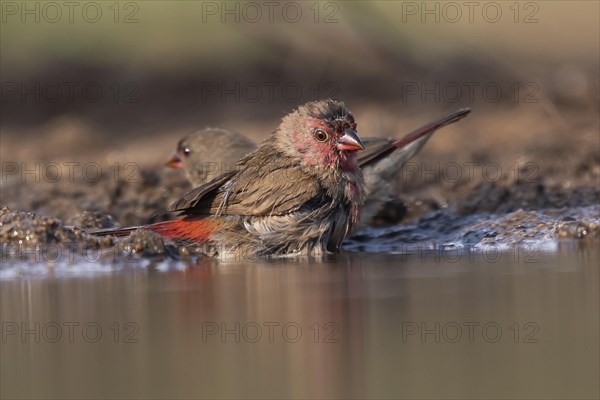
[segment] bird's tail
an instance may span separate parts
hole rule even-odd
[[[98,236],[110,236],[108,235],[117,236],[125,236],[138,229],[143,229],[147,226],[134,226],[130,227],[116,228],[111,228],[94,231],[90,232],[91,235]]]
[[[125,236],[138,229],[144,229],[149,230],[167,238],[177,239],[190,241],[198,243],[203,243],[209,241],[212,234],[216,230],[218,223],[212,219],[193,217],[182,217],[177,219],[141,226],[105,229],[91,232],[92,235],[99,236],[106,236],[110,235],[119,236]]]
[[[420,127],[401,138],[388,142],[384,146],[367,153],[359,158],[359,163],[361,167],[368,167],[389,156],[393,153],[396,156],[390,160],[394,162],[399,166],[410,159],[419,152],[436,130],[453,123],[464,117],[472,111],[468,108],[463,108],[434,121]]]
[[[462,108],[439,119],[423,126],[413,131],[401,138],[395,141],[393,144],[395,148],[401,148],[443,127],[453,123],[461,119],[471,112],[471,108]]]

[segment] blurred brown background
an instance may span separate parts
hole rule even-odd
[[[591,1],[453,2],[350,1],[346,2],[203,2],[199,1],[95,2],[54,3],[2,1],[1,70],[2,89],[1,152],[2,162],[39,162],[92,161],[104,165],[133,162],[143,168],[159,169],[179,138],[193,129],[218,125],[242,132],[261,140],[276,128],[280,117],[304,101],[331,96],[345,101],[356,116],[362,136],[402,134],[444,113],[469,105],[474,111],[469,118],[438,133],[418,158],[429,163],[497,162],[506,177],[529,161],[536,164],[535,175],[570,191],[581,185],[593,188],[592,200],[597,198],[599,170],[599,3]]]

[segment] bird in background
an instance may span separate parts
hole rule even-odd
[[[463,108],[431,122],[400,138],[380,137],[371,137],[361,138],[365,148],[358,156],[358,163],[364,175],[366,199],[362,214],[361,225],[366,225],[378,212],[383,204],[393,199],[398,193],[398,178],[404,165],[423,148],[434,132],[443,127],[458,121],[470,113],[470,108]],[[239,160],[256,149],[259,145],[240,133],[220,128],[205,128],[191,133],[180,140],[167,163],[169,167],[183,169],[188,179],[194,187],[202,185],[221,173],[245,166],[236,164]]]

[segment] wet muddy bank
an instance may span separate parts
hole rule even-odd
[[[529,255],[556,251],[563,242],[585,246],[597,246],[600,236],[600,206],[588,206],[579,208],[548,209],[540,211],[518,211],[506,214],[495,214],[485,213],[466,216],[447,210],[442,210],[430,213],[413,223],[401,224],[389,227],[367,227],[355,233],[344,245],[344,250],[351,252],[389,253],[410,255],[437,252],[463,253],[467,252],[500,253],[517,249]],[[186,243],[167,241],[155,233],[139,230],[124,238],[94,236],[88,233],[98,228],[113,224],[111,218],[97,213],[85,213],[79,217],[87,222],[86,229],[79,226],[69,225],[58,219],[40,216],[33,213],[17,212],[5,208],[0,211],[0,252],[3,262],[3,277],[14,277],[26,272],[27,265],[45,264],[61,268],[76,266],[94,265],[96,271],[110,271],[115,267],[159,265],[177,265],[181,262],[190,265],[215,262],[235,263],[253,261],[242,259],[224,259],[218,255],[214,258],[207,256],[204,248]]]
[[[436,133],[421,152],[408,163],[398,178],[401,186],[397,198],[386,205],[372,222],[373,227],[356,233],[345,247],[352,251],[394,251],[415,243],[426,249],[442,248],[450,243],[471,247],[490,243],[500,248],[517,246],[525,242],[545,243],[565,239],[598,240],[598,205],[600,201],[600,150],[598,146],[598,120],[587,113],[568,113],[559,117],[540,104],[530,107],[474,109],[469,117]],[[60,145],[43,149],[33,143],[25,143],[10,133],[2,139],[16,152],[6,154],[0,186],[0,206],[7,207],[0,214],[0,240],[4,258],[14,258],[6,248],[18,246],[26,248],[59,244],[80,252],[97,249],[112,250],[121,255],[135,254],[139,258],[179,259],[199,254],[197,247],[165,242],[154,234],[139,232],[126,239],[92,237],[88,233],[96,229],[154,223],[171,217],[165,211],[170,204],[191,188],[182,171],[165,168],[164,163],[180,137],[177,131],[164,132],[156,142],[132,137],[117,149],[99,141],[103,132],[68,117],[55,126],[42,126],[48,139]],[[368,126],[379,125],[378,135],[398,136],[432,118],[433,111],[413,117],[395,115],[373,106],[360,111],[366,133],[373,134]],[[265,126],[250,126],[247,133],[257,141],[265,137],[255,134]],[[577,122],[570,129],[564,119]],[[500,121],[513,119],[507,126]],[[231,167],[220,165],[222,172]]]

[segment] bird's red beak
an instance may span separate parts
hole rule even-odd
[[[173,151],[173,152],[169,158],[166,163],[166,166],[177,169],[182,169],[183,167],[182,159],[179,152],[175,151]]]
[[[337,149],[347,151],[353,151],[364,150],[365,147],[361,140],[355,131],[351,129],[346,129],[341,137],[337,141]]]

